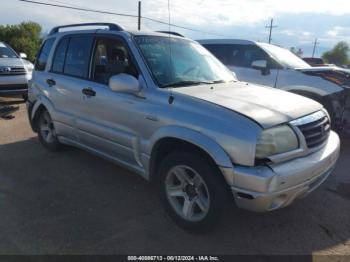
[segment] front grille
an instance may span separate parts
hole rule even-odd
[[[295,121],[296,125],[304,136],[308,148],[314,148],[319,146],[323,144],[327,139],[329,135],[331,129],[330,122],[327,116],[322,110],[312,115],[299,119]]]
[[[11,85],[0,85],[0,93],[3,92],[18,90],[24,90],[28,89],[28,85],[26,84],[13,84]]]
[[[0,76],[4,76],[17,75],[25,75],[27,73],[24,67],[0,67]]]

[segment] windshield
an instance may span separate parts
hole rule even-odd
[[[0,58],[17,58],[17,54],[5,45],[6,44],[0,43]]]
[[[293,68],[291,69],[300,68],[308,68],[311,66],[308,64],[300,58],[288,50],[274,45],[259,43],[259,46],[265,50],[265,51],[282,65],[288,68]]]
[[[227,82],[236,80],[231,72],[220,62],[204,48],[197,43],[184,39],[170,37],[156,36],[135,36],[135,40],[141,51],[155,79],[160,87],[177,86],[182,86],[205,83],[210,84],[214,83]]]

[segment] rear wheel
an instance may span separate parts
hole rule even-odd
[[[176,152],[169,155],[162,161],[157,178],[157,183],[162,201],[165,208],[172,219],[181,227],[187,230],[194,231],[205,231],[213,227],[218,220],[226,201],[227,186],[223,180],[222,175],[214,164],[209,163],[207,159],[196,154]]]
[[[60,149],[61,145],[57,138],[56,132],[54,126],[52,119],[48,111],[44,110],[40,113],[38,120],[38,129],[37,127],[38,132],[38,136],[41,143],[47,148],[51,151],[56,151]]]

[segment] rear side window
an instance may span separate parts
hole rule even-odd
[[[65,59],[67,47],[68,47],[69,39],[70,38],[63,38],[59,43],[56,49],[53,61],[52,67],[52,71],[58,73],[63,73]]]
[[[90,61],[91,51],[93,40],[92,36],[88,35],[80,36],[71,37],[69,43],[67,51],[65,57],[64,70],[64,74],[84,78],[88,78],[88,73]]]
[[[35,66],[35,70],[38,71],[43,71],[45,70],[48,58],[54,42],[55,40],[55,38],[49,38],[51,39],[47,39],[43,45],[38,55],[37,60]]]

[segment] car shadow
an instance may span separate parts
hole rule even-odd
[[[350,149],[348,140],[343,146],[340,160],[334,173],[321,187],[306,198],[298,201],[286,208],[268,213],[255,213],[242,210],[232,204],[224,209],[222,219],[217,227],[212,231],[204,234],[191,234],[180,229],[169,219],[158,200],[156,190],[139,176],[109,162],[77,149],[68,148],[56,153],[49,152],[42,147],[36,138],[6,144],[0,144],[0,233],[0,254],[168,254],[248,254],[252,255],[273,254],[349,254],[350,225],[349,198],[350,181],[348,177]]]
[[[9,98],[0,97],[0,120],[11,120],[15,118],[16,117],[12,114],[19,110],[19,106],[25,102],[24,100]]]

